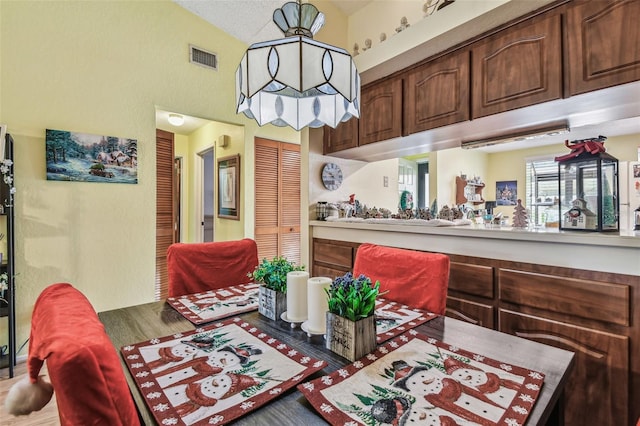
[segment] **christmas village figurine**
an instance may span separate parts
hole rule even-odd
[[[564,214],[562,218],[563,223],[563,227],[569,228],[586,229],[591,229],[597,227],[597,216],[595,213],[588,209],[586,199],[578,198],[572,201],[573,207],[566,212]]]
[[[444,205],[438,214],[438,218],[444,220],[453,221],[455,217],[455,215],[453,209],[449,208],[448,205]]]
[[[528,216],[527,212],[525,208],[522,204],[522,200],[518,198],[516,207],[514,209],[512,225],[515,228],[528,228]]]

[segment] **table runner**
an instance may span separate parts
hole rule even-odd
[[[376,301],[375,313],[376,321],[376,333],[377,343],[380,344],[388,340],[422,324],[438,316],[437,315],[420,309],[412,308],[402,304],[379,297]]]
[[[497,425],[514,426],[524,424],[540,392],[545,377],[542,373],[494,360],[433,339],[414,330],[409,331],[378,347],[376,351],[333,373],[302,384],[297,387],[321,415],[333,425],[372,425],[389,424],[401,426],[413,424],[434,425]]]
[[[249,284],[243,284],[205,292],[168,298],[167,301],[170,305],[192,323],[197,325],[213,321],[246,312],[258,309],[258,290],[259,284],[251,283]]]
[[[291,388],[313,373],[325,367],[328,363],[304,355],[239,318],[231,318],[224,321],[191,331],[154,339],[122,347],[122,355],[142,395],[158,423],[162,425],[220,425],[235,419],[257,408]]]

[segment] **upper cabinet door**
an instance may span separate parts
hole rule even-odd
[[[561,98],[562,94],[561,27],[561,15],[553,15],[548,17],[537,19],[530,23],[509,28],[489,37],[472,49],[472,117],[476,118]]]
[[[402,108],[403,82],[401,78],[397,78],[384,81],[381,83],[370,86],[363,87],[361,91],[361,109],[359,129],[359,144],[362,145],[366,144],[398,137],[402,135]]]
[[[640,0],[626,0],[624,1],[595,1],[579,4],[567,10],[568,54],[568,78],[569,94],[573,95],[629,82],[640,80]]]
[[[406,129],[408,134],[414,133],[467,120],[469,119],[469,89],[470,85],[469,76],[469,52],[465,51],[448,55],[425,64],[409,73],[406,78],[407,89],[405,95],[404,108]]]
[[[323,154],[325,155],[347,149],[358,147],[358,132],[359,120],[355,118],[352,118],[347,121],[339,123],[335,129],[328,126],[323,126]]]

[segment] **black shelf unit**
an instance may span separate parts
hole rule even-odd
[[[0,202],[4,207],[3,215],[6,216],[6,232],[7,244],[6,263],[4,258],[0,266],[0,272],[6,272],[8,277],[8,288],[6,294],[7,306],[0,307],[0,317],[8,317],[8,350],[7,355],[0,358],[0,368],[9,368],[9,376],[14,377],[14,369],[17,360],[16,355],[17,349],[16,345],[15,302],[15,265],[14,254],[15,242],[14,204],[15,198],[12,199],[9,192],[10,188],[1,178],[0,183]],[[13,160],[13,148],[14,140],[10,134],[5,134],[5,147],[4,158]],[[14,168],[11,164],[10,169],[11,176],[14,176]]]

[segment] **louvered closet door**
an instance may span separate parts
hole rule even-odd
[[[255,200],[256,204],[255,225],[255,239],[257,243],[259,258],[272,258],[280,254],[293,262],[300,263],[300,146],[266,139],[256,138],[255,147]]]
[[[166,255],[168,247],[174,242],[174,232],[175,214],[173,197],[174,179],[173,171],[174,167],[174,134],[158,129],[156,139],[157,154],[156,165],[157,182],[156,211],[156,271],[155,294],[156,300],[165,299],[168,294],[168,277]]]

